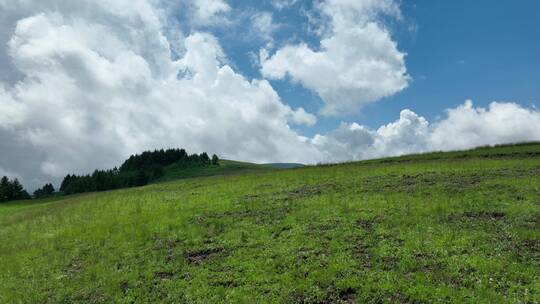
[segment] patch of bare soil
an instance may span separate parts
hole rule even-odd
[[[478,212],[466,212],[462,215],[466,218],[472,219],[491,220],[501,220],[505,218],[506,214],[502,212],[484,211],[480,211]]]
[[[171,272],[167,272],[166,271],[162,272],[155,272],[154,274],[154,278],[160,279],[162,280],[166,280],[171,279],[174,275],[175,274]]]
[[[217,254],[224,252],[224,248],[222,247],[213,247],[215,248],[211,248],[205,249],[189,252],[185,255],[185,257],[189,263],[196,264],[200,264],[210,259]]]

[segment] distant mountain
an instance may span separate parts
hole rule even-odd
[[[304,164],[296,163],[267,163],[269,164],[264,164],[264,165],[279,169],[288,169],[305,167],[305,165]]]

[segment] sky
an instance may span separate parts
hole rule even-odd
[[[0,0],[0,174],[19,178],[30,190],[52,181],[57,184],[68,173],[80,174],[117,166],[131,154],[157,148],[182,147],[193,153],[210,152],[224,158],[256,162],[300,162],[309,164],[347,161],[432,151],[465,149],[483,145],[540,140],[540,2],[531,0],[511,1],[313,0],[79,0]]]

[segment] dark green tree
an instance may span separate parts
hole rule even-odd
[[[73,180],[73,178],[69,173],[64,179],[62,182],[59,190],[62,192],[65,192],[66,190],[66,189]]]
[[[16,178],[13,180],[9,180],[5,175],[0,181],[0,202],[19,200],[23,200],[30,199],[30,195],[28,193]]]
[[[23,200],[30,199],[30,195],[28,193],[24,188],[17,178],[15,178],[12,183],[13,190],[13,200]]]
[[[10,194],[10,186],[11,188],[10,182],[7,176],[3,176],[0,181],[0,202],[3,202],[9,200]]]
[[[199,158],[202,165],[210,165],[211,163],[211,161],[207,153],[205,151],[204,153],[200,154]]]
[[[92,175],[80,176],[68,174],[61,183],[60,191],[66,194],[71,194],[96,191],[101,191],[129,187],[142,186],[160,178],[163,174],[166,167],[174,164],[177,168],[183,168],[204,167],[212,165],[212,161],[206,153],[188,155],[184,149],[159,149],[161,150],[147,151],[140,154],[130,156],[120,167],[109,170],[95,170]],[[42,192],[38,192],[37,195],[42,195]]]
[[[217,155],[215,154],[213,154],[212,159],[212,165],[217,166],[219,166],[219,159]]]
[[[49,183],[40,188],[35,191],[34,192],[34,198],[45,198],[54,195],[55,191],[54,187],[53,185]]]

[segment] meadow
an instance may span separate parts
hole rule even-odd
[[[423,154],[369,161],[281,170],[255,165],[233,167],[203,174],[215,176],[190,177],[171,167],[161,182],[143,187],[54,198],[26,203],[0,204],[0,303],[426,303],[540,303],[540,144],[523,144],[460,152]]]

